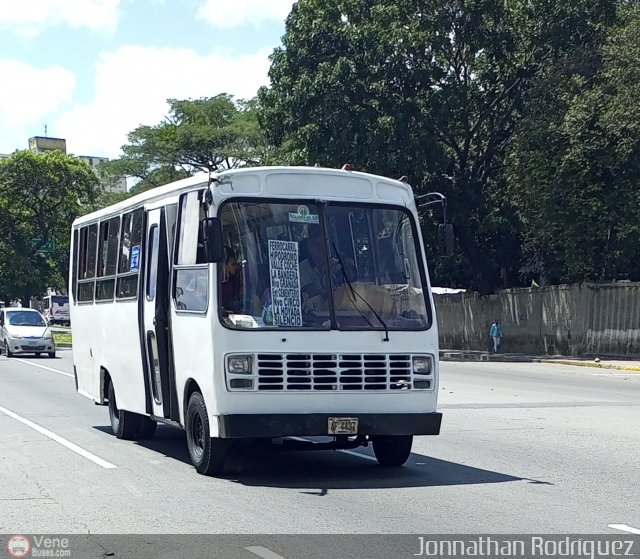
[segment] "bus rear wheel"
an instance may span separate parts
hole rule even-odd
[[[140,416],[136,414],[118,408],[113,383],[110,381],[108,392],[108,403],[109,413],[112,431],[115,436],[120,439],[131,440],[137,438],[140,425]]]
[[[190,458],[198,473],[211,476],[219,474],[223,471],[230,444],[229,440],[211,437],[208,416],[204,399],[199,392],[194,392],[189,399],[186,416],[186,424],[187,444]]]
[[[378,436],[372,437],[372,442],[374,454],[380,465],[388,467],[399,467],[405,464],[411,453],[413,439],[413,435],[397,435],[393,436]]]

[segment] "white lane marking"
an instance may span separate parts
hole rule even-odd
[[[14,358],[13,360],[47,370],[55,373],[73,378],[74,376],[73,374],[56,369],[35,363],[24,359]]]
[[[377,462],[376,458],[368,455],[359,453],[357,452],[344,449],[339,449],[339,453],[340,452],[368,460]],[[305,442],[313,442],[313,441],[301,437],[297,437],[293,436],[294,437],[287,437],[287,438]]]
[[[1,406],[0,407],[0,412],[18,421],[62,445],[72,451],[88,459],[98,465],[106,469],[112,469],[117,468],[117,466],[103,459],[84,449],[62,437],[35,423]]]
[[[634,528],[628,525],[624,524],[609,524],[608,527],[618,530],[628,532],[634,534],[640,534],[640,529]]]
[[[286,558],[274,552],[267,548],[260,546],[251,546],[249,547],[245,547],[244,549],[255,555],[256,555],[264,559],[286,559]]]

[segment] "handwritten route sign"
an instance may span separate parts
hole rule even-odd
[[[273,322],[274,326],[297,327],[302,327],[302,312],[300,288],[300,277],[298,255],[298,243],[291,241],[269,240],[270,281],[272,302]]]

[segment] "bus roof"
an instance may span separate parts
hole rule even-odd
[[[172,194],[177,194],[184,190],[188,190],[200,184],[208,184],[210,180],[220,181],[244,174],[259,175],[263,178],[270,174],[286,173],[293,174],[304,174],[337,176],[341,177],[352,176],[379,181],[383,181],[388,185],[411,191],[411,187],[407,183],[387,177],[361,172],[340,169],[304,166],[271,166],[267,167],[248,167],[237,169],[233,169],[211,174],[204,172],[197,173],[193,176],[158,187],[147,190],[139,194],[115,204],[77,218],[72,225],[93,221],[108,215],[150,202],[156,201]]]

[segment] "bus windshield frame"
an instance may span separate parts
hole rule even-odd
[[[226,200],[217,210],[222,222],[226,256],[218,271],[218,312],[221,323],[227,328],[243,330],[364,331],[423,331],[431,328],[433,321],[426,270],[415,216],[408,208],[399,205],[350,201],[321,201],[306,199],[258,198],[239,197]]]

